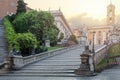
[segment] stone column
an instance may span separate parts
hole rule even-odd
[[[90,54],[89,59],[90,71],[93,72],[94,72],[94,67],[93,62],[93,58],[92,54]]]
[[[95,33],[94,34],[93,38],[94,36],[94,40],[92,41],[94,41],[94,45],[98,44],[97,43],[97,32]]]

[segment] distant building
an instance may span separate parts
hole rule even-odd
[[[74,35],[75,35],[77,40],[79,40],[79,38],[81,34],[80,30],[77,28],[73,30]]]
[[[15,14],[17,9],[17,1],[19,0],[0,0],[0,18],[1,20],[4,16],[9,15]],[[33,10],[31,8],[27,7],[26,6],[27,11]]]
[[[85,35],[87,35],[86,32],[87,34],[85,27],[83,28],[77,28],[73,30],[74,35],[75,35],[77,40],[79,44],[84,45],[86,45],[87,36]]]
[[[63,14],[61,10],[60,9],[58,10],[50,10],[50,11],[53,15],[55,19],[55,23],[60,31],[58,37],[59,38],[61,33],[65,34],[64,35],[64,37],[63,41],[66,41],[70,36],[71,34],[72,36],[72,31],[68,23]]]
[[[16,12],[17,6],[16,8],[17,4],[17,0],[0,0],[0,18],[2,18],[7,15],[10,14],[15,14]]]
[[[53,15],[55,19],[55,23],[59,29],[60,31],[59,35],[58,36],[59,39],[60,33],[63,33],[64,35],[64,40],[67,39],[68,39],[68,38],[72,33],[72,32],[68,23],[67,22],[67,21],[64,16],[62,12],[60,11],[62,10],[54,10],[50,11]],[[17,9],[17,1],[19,0],[0,0],[0,18],[1,20],[4,16],[9,15],[15,14]],[[27,7],[26,6],[27,11],[33,10],[31,8]]]
[[[118,36],[115,32],[114,34],[111,32],[114,32],[114,26],[115,28],[114,24],[115,26],[115,7],[112,3],[112,2],[107,6],[107,10],[106,23],[107,25],[96,26],[90,27],[87,28],[87,36],[88,44],[91,45],[93,44],[93,41],[95,45],[100,45],[105,44],[109,42],[114,42],[118,41]]]
[[[114,25],[115,23],[115,7],[112,3],[112,1],[107,7],[107,18],[106,22],[107,20],[107,25]]]
[[[114,26],[110,31],[110,35],[109,40],[114,43],[120,42],[120,27],[118,26]]]
[[[94,42],[94,44],[97,45],[101,45],[105,43],[105,41],[108,41],[109,33],[110,27],[114,27],[112,26],[99,26],[95,27],[87,28],[88,32],[87,31],[88,36],[87,34],[88,44],[91,45],[92,45],[93,40]],[[94,36],[94,41],[93,39]]]

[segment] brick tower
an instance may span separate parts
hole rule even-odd
[[[107,25],[113,25],[115,22],[115,7],[110,0],[110,3],[107,7]]]

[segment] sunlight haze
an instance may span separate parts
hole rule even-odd
[[[95,19],[102,19],[106,17],[106,9],[107,5],[111,4],[110,3],[110,0],[25,0],[25,1],[28,5],[30,8],[40,10],[38,9],[43,10],[50,10],[48,9],[54,10],[58,10],[60,8],[63,13],[64,14],[66,18],[70,18],[80,14],[86,13],[88,15],[86,16],[93,17]],[[115,5],[116,9],[116,15],[120,13],[119,11],[120,9],[120,0],[112,0],[112,3]]]

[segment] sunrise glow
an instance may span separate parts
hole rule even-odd
[[[88,15],[86,16],[92,17],[96,19],[101,19],[106,17],[106,7],[110,4],[110,0],[25,0],[25,1],[28,5],[30,7],[34,9],[48,10],[50,8],[51,10],[55,10],[61,8],[62,11],[67,18],[68,18],[78,15],[85,13]],[[116,7],[116,14],[119,14],[120,12],[119,13],[120,7],[120,0],[112,0],[112,2]]]

